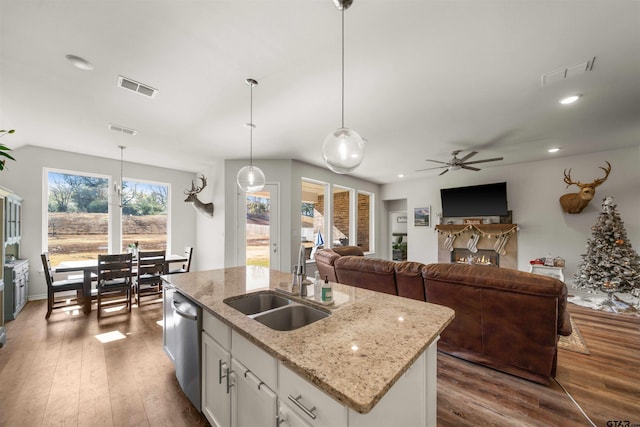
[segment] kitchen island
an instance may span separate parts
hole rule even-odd
[[[255,346],[257,352],[275,360],[277,376],[269,382],[261,378],[260,382],[274,389],[274,393],[283,392],[281,373],[291,373],[312,384],[345,407],[349,426],[358,425],[357,414],[369,414],[390,390],[405,377],[411,376],[410,368],[420,360],[424,377],[416,380],[425,398],[425,415],[420,416],[415,425],[435,425],[436,343],[439,335],[454,317],[454,311],[446,307],[333,283],[334,305],[328,306],[305,299],[289,297],[331,312],[328,317],[292,331],[276,331],[225,304],[226,299],[255,292],[269,290],[279,293],[288,289],[292,274],[256,267],[235,267],[223,269],[164,276],[168,284],[203,308],[207,325],[207,316],[230,329],[229,347],[237,342],[239,347]],[[230,365],[221,359],[215,369],[222,384],[224,376],[223,367]],[[259,363],[255,369],[246,369],[244,377],[258,369]],[[203,379],[207,368],[203,354]],[[240,377],[236,369],[229,369],[227,377],[233,372]],[[290,393],[288,399],[300,408]],[[229,350],[232,358],[236,356],[235,350]],[[285,396],[279,395],[279,401],[286,401]],[[271,376],[267,371],[262,377]]]

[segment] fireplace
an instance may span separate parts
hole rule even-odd
[[[467,264],[470,254],[473,258],[473,262],[477,264],[495,265],[501,268],[517,269],[517,248],[518,226],[514,224],[466,224],[462,225],[454,224],[444,224],[435,226],[438,233],[438,263],[456,263],[462,260]],[[469,248],[478,250],[472,253]]]
[[[451,253],[451,263],[460,263],[484,265],[500,266],[499,262],[500,258],[499,254],[492,250],[479,249],[474,253],[465,248],[455,248]]]

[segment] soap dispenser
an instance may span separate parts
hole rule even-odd
[[[327,275],[321,289],[322,295],[322,302],[327,303],[333,302],[332,301],[332,289],[331,284],[328,279]]]

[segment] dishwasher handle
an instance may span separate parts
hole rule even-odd
[[[197,320],[197,314],[195,315],[186,312],[181,310],[180,306],[174,299],[173,304],[175,312],[175,313],[182,317],[193,321]]]

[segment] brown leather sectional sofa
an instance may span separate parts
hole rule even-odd
[[[359,249],[340,248],[342,254],[330,249],[319,250],[314,257],[321,276],[336,282],[447,306],[455,310],[455,320],[442,332],[438,350],[448,354],[543,384],[548,384],[550,377],[555,376],[557,360],[557,343],[559,335],[571,335],[571,326],[566,306],[567,290],[566,285],[557,279],[509,269],[486,266],[461,264],[424,264],[416,262],[397,262],[364,257]]]

